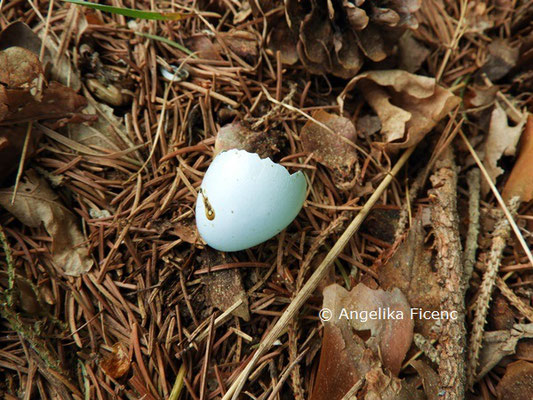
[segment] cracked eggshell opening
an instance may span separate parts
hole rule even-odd
[[[262,159],[256,154],[240,150],[232,149],[221,153],[214,159],[205,174],[196,204],[196,221],[198,230],[201,236],[208,245],[220,251],[237,251],[246,249],[266,241],[280,232],[292,222],[302,208],[305,199],[307,186],[304,174],[300,171],[291,175],[286,168],[268,158]]]

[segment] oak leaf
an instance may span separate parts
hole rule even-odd
[[[350,80],[337,99],[342,111],[347,94],[357,87],[369,104],[380,118],[381,124],[381,131],[385,139],[385,147],[389,149],[396,149],[409,147],[421,141],[435,126],[449,112],[459,104],[460,98],[456,96],[450,91],[437,84],[434,78],[411,74],[402,70],[377,70],[360,74]]]
[[[509,126],[507,115],[497,102],[492,113],[487,137],[484,148],[485,152],[483,162],[492,181],[495,182],[497,177],[501,175],[504,171],[498,164],[499,159],[503,156],[510,156],[516,154],[516,147],[520,138],[521,133],[526,121],[525,116],[516,126]],[[486,180],[482,180],[481,187],[484,196],[489,192],[490,187]]]
[[[34,171],[30,170],[26,173],[24,181],[20,183],[17,193],[16,200],[12,205],[11,201],[13,196],[14,188],[0,189],[0,203],[3,207],[24,224],[30,227],[36,228],[43,224],[45,229],[52,238],[52,246],[51,253],[53,262],[67,275],[78,276],[89,271],[92,266],[93,262],[88,253],[88,249],[85,243],[85,239],[78,226],[76,218],[66,207],[62,205],[58,197],[48,185],[45,180],[40,178]]]

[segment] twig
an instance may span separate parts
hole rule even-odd
[[[479,352],[482,344],[484,327],[494,286],[501,261],[502,254],[510,234],[510,228],[509,223],[503,214],[494,229],[492,244],[487,262],[486,268],[480,288],[480,292],[474,308],[475,316],[472,325],[472,332],[468,355],[468,367],[467,374],[469,387],[471,388],[475,382],[476,372],[478,365]],[[510,200],[509,208],[513,216],[517,212],[520,198],[516,197]]]
[[[415,345],[435,364],[440,364],[440,357],[438,352],[431,342],[422,335],[416,332],[413,337]]]
[[[415,146],[412,146],[405,151],[391,171],[384,179],[359,213],[350,224],[303,287],[296,297],[295,297],[276,323],[262,341],[248,364],[231,386],[222,400],[237,399],[245,384],[252,370],[255,366],[260,358],[272,345],[277,338],[285,329],[288,323],[293,318],[309,297],[329,270],[329,267],[340,253],[353,235],[358,229],[374,205],[381,196],[392,180],[408,159],[414,150]]]
[[[438,269],[439,279],[444,285],[441,301],[441,308],[444,310],[457,311],[457,319],[442,320],[442,330],[438,349],[441,362],[439,366],[439,389],[442,393],[442,399],[453,400],[464,398],[464,372],[465,368],[464,351],[466,333],[464,324],[465,316],[464,293],[465,291],[460,238],[458,228],[459,224],[457,210],[457,171],[452,150],[449,146],[436,163],[434,173],[430,178],[433,188],[428,192],[434,204],[431,210],[431,221],[434,228],[436,246],[438,253]]]
[[[480,202],[480,172],[478,168],[474,168],[468,172],[467,179],[469,190],[469,222],[468,229],[463,257],[464,269],[464,281],[467,288],[473,272],[473,268],[476,258],[476,253],[478,245],[479,225],[479,220],[480,214],[479,210]]]
[[[496,279],[496,284],[499,289],[503,295],[507,298],[514,307],[520,311],[523,316],[527,318],[531,322],[533,322],[533,308],[520,299],[507,285],[504,280],[498,275]]]

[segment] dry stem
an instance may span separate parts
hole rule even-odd
[[[486,269],[482,281],[479,294],[475,307],[475,316],[472,325],[472,334],[470,338],[470,343],[468,355],[468,367],[467,374],[469,387],[473,386],[477,372],[479,352],[482,344],[484,328],[491,298],[501,260],[502,255],[511,231],[509,223],[505,215],[502,214],[494,229],[492,244],[487,262]],[[512,216],[516,214],[519,203],[519,198],[514,198],[510,200],[509,209]]]

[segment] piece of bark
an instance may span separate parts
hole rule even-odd
[[[443,400],[463,399],[465,391],[465,362],[464,353],[466,332],[464,323],[465,315],[464,293],[465,291],[463,266],[461,258],[462,252],[458,227],[459,226],[457,208],[457,168],[454,160],[453,151],[448,147],[437,161],[435,165],[434,172],[430,179],[433,187],[428,193],[432,202],[431,220],[435,234],[435,245],[439,255],[437,264],[440,282],[443,287],[441,294],[441,310],[457,311],[457,319],[443,319],[441,335],[438,348],[440,355],[441,362],[438,369],[439,375],[439,392]]]

